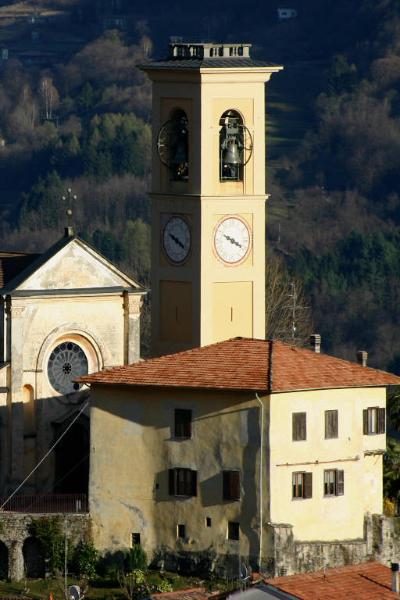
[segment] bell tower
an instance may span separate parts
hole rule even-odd
[[[153,83],[153,99],[152,210],[152,349],[154,356],[208,344],[237,336],[265,338],[265,82],[283,67],[251,59],[250,44],[170,43],[168,59],[151,62],[143,66]]]

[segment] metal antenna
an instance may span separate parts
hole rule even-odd
[[[65,237],[72,237],[74,234],[72,223],[72,217],[73,213],[72,206],[72,201],[77,201],[77,195],[72,193],[72,189],[68,188],[66,192],[62,197],[63,202],[68,202],[68,206],[66,210],[67,222],[67,226],[65,229]]]

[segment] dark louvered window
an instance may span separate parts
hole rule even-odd
[[[293,441],[302,441],[306,440],[306,412],[300,412],[298,413],[292,413],[292,437]]]
[[[181,468],[169,469],[169,495],[174,496],[197,496],[197,471]]]
[[[324,496],[336,496],[344,494],[344,471],[336,469],[330,469],[324,471]]]
[[[312,498],[312,472],[296,472],[292,474],[292,499],[301,498]]]
[[[192,421],[192,411],[187,409],[175,409],[175,429],[174,433],[176,438],[190,438],[192,433],[191,427]]]
[[[380,434],[385,433],[386,427],[386,409],[377,407],[371,407],[364,410],[363,413],[363,434],[368,435]]]
[[[223,471],[223,500],[240,500],[240,471]]]
[[[330,439],[338,437],[338,410],[326,410],[325,413],[325,439]]]

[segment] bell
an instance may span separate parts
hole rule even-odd
[[[227,147],[223,151],[222,156],[222,160],[224,164],[229,164],[236,165],[241,164],[241,160],[240,151],[236,139],[231,139],[227,141]]]
[[[188,158],[187,153],[187,148],[185,142],[182,140],[177,144],[175,153],[173,157],[173,164],[179,164],[187,162]]]

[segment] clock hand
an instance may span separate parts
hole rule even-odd
[[[183,249],[184,249],[184,244],[174,235],[170,233],[169,234],[170,238],[178,245]]]
[[[224,237],[233,244],[241,248],[242,246],[241,244],[237,242],[234,238],[229,236],[226,234],[224,234]]]

